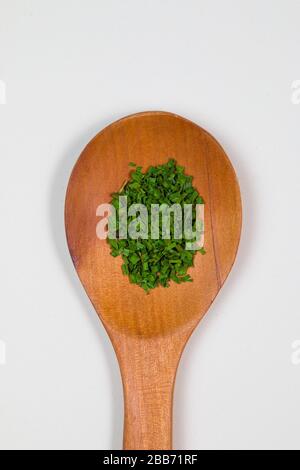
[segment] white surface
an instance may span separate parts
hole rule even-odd
[[[209,313],[192,338],[183,356],[176,385],[174,417],[174,447],[179,449],[300,448],[300,356],[297,352],[300,338],[299,251],[300,142],[299,137],[300,105],[291,84],[299,78],[300,4],[299,0],[226,0],[94,0],[76,1],[0,0],[0,73],[2,103],[0,107],[0,212],[1,216],[0,315],[1,358],[0,363],[0,447],[4,449],[99,449],[122,448],[122,394],[118,368],[109,342],[75,275],[66,246],[63,221],[64,194],[70,171],[82,148],[99,129],[120,117],[141,110],[161,109],[175,112],[195,121],[214,134],[227,151],[237,171],[243,196],[244,226],[239,255],[233,272]]]

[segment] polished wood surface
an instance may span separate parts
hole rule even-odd
[[[172,449],[172,404],[175,376],[180,356],[189,337],[210,306],[224,282],[234,262],[239,242],[241,226],[241,203],[239,187],[234,170],[224,151],[213,137],[197,125],[179,116],[164,112],[145,112],[123,118],[104,129],[89,143],[80,156],[71,175],[66,195],[65,220],[68,245],[76,270],[85,289],[111,339],[119,362],[123,384],[125,408],[124,439],[124,449]],[[178,163],[184,166],[187,174],[194,176],[193,183],[205,200],[205,243],[206,255],[196,254],[194,267],[189,270],[194,282],[179,284],[171,283],[169,288],[158,287],[147,294],[139,286],[130,284],[128,277],[122,274],[120,257],[112,258],[107,242],[96,237],[96,226],[100,218],[96,216],[96,209],[102,203],[110,202],[112,193],[119,189],[129,173],[128,163],[132,161],[146,169],[150,165],[164,163],[170,158],[175,158]]]

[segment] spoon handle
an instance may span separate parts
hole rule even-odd
[[[122,349],[116,347],[123,382],[124,398],[124,436],[123,445],[124,449],[147,450],[168,450],[172,448],[172,413],[173,391],[177,366],[180,354],[175,342],[170,338],[145,338],[137,339],[128,337],[117,343],[122,345]]]

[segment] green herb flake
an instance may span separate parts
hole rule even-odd
[[[133,162],[129,162],[129,166],[134,168],[118,192],[113,194],[111,203],[116,210],[116,219],[115,226],[117,235],[116,239],[108,236],[107,240],[110,246],[112,257],[121,256],[123,260],[122,271],[124,275],[128,275],[131,283],[139,285],[147,292],[158,286],[169,287],[170,280],[176,283],[191,282],[192,278],[187,272],[193,264],[195,254],[199,251],[203,256],[206,252],[203,247],[197,250],[185,250],[186,243],[193,241],[186,238],[184,234],[179,239],[175,238],[174,228],[176,224],[171,216],[170,231],[170,239],[163,239],[161,217],[159,223],[159,239],[151,239],[151,208],[153,204],[159,205],[164,204],[168,205],[179,204],[183,210],[184,204],[192,204],[194,209],[196,204],[204,204],[203,199],[192,185],[192,177],[185,174],[185,168],[177,165],[175,159],[170,159],[167,163],[156,166],[150,166],[146,172],[142,173],[142,167],[138,166]],[[144,204],[148,211],[148,228],[149,238],[145,239],[141,237],[137,239],[125,238],[117,238],[120,228],[119,215],[119,196],[127,196],[127,206],[138,203]],[[194,230],[196,223],[196,210],[192,210],[192,225]],[[128,225],[134,219],[132,216],[127,218]]]

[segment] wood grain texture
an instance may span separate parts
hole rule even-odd
[[[68,246],[77,272],[84,287],[111,339],[119,362],[123,383],[125,407],[124,449],[172,449],[172,401],[176,371],[181,354],[189,337],[210,306],[226,278],[234,262],[239,242],[241,226],[241,203],[239,187],[234,170],[224,151],[213,137],[197,125],[179,116],[164,112],[146,112],[130,116],[113,123],[98,134],[84,149],[71,174],[66,196],[65,219]],[[112,193],[119,189],[129,173],[128,162],[133,161],[145,169],[152,165],[164,163],[170,158],[175,158],[179,164],[185,167],[186,173],[194,176],[193,183],[205,200],[205,257],[197,253],[194,267],[189,270],[193,283],[171,284],[168,289],[159,287],[147,295],[139,286],[130,284],[128,277],[122,274],[120,257],[112,258],[107,241],[96,238],[96,225],[99,220],[96,216],[96,208],[102,203],[110,202]]]

